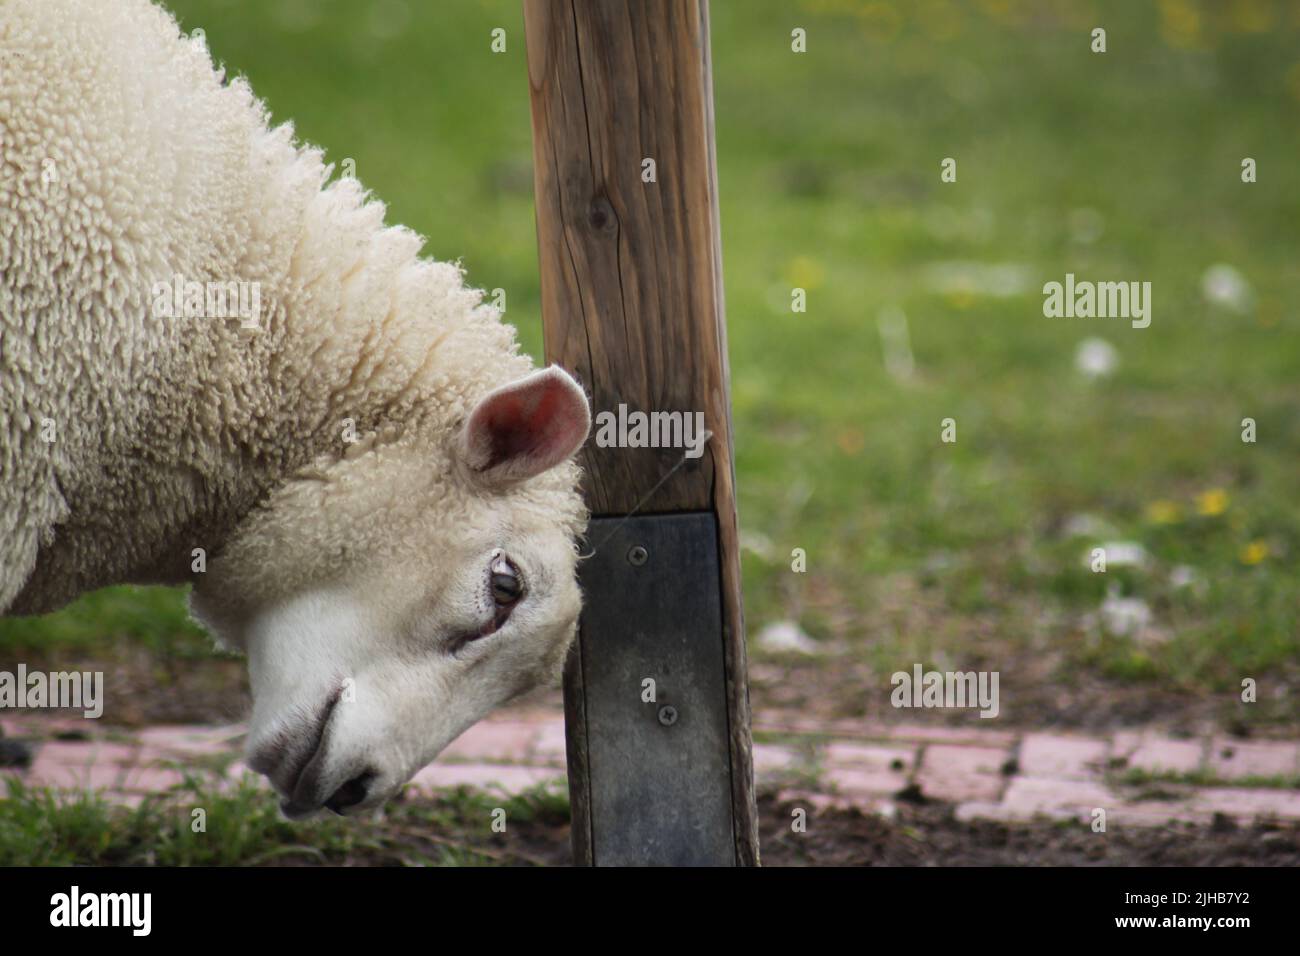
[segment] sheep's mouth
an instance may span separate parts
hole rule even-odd
[[[319,810],[323,803],[315,798],[315,792],[318,788],[327,746],[332,716],[342,696],[343,687],[339,686],[323,706],[306,735],[290,737],[287,733],[281,735],[269,745],[258,751],[249,761],[249,768],[265,775],[282,795],[281,810],[289,819],[299,819]],[[306,745],[290,752],[291,740],[307,740]]]

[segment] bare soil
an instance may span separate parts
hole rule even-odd
[[[796,833],[790,827],[795,806],[766,795],[759,800],[761,854],[763,866],[1017,866],[1300,866],[1300,825],[1237,827],[1226,819],[1209,826],[1182,825],[1158,828],[1131,828],[1099,834],[1082,825],[1066,826],[1044,821],[1017,825],[956,821],[950,804],[900,805],[897,817],[889,821],[852,810],[834,810],[808,817],[806,832]],[[512,824],[510,833],[462,847],[488,853],[498,863],[570,865],[569,822],[556,817]],[[381,864],[386,861],[357,859],[354,865]]]

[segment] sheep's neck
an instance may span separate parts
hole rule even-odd
[[[399,423],[437,431],[461,412],[438,402],[430,384],[450,374],[437,350],[447,335],[433,328],[409,330],[400,345],[413,372],[410,376],[367,376],[358,390],[358,366],[353,363],[317,362],[287,370],[279,363],[278,350],[263,350],[265,357],[243,367],[250,395],[274,396],[274,403],[257,411],[237,405],[223,409],[223,417],[239,424],[226,424],[218,434],[211,431],[212,405],[225,386],[230,369],[214,369],[190,358],[214,352],[206,331],[196,327],[194,335],[181,337],[194,351],[177,362],[173,385],[187,414],[184,420],[143,414],[134,419],[131,441],[88,450],[81,480],[60,487],[70,511],[38,554],[37,565],[9,613],[42,613],[59,608],[86,591],[115,584],[185,584],[203,573],[241,523],[270,494],[305,469],[340,458],[354,436],[360,440],[383,425]],[[367,339],[381,354],[392,347],[387,330],[377,329]],[[294,341],[292,348],[302,356],[314,355],[316,342]],[[338,323],[364,321],[357,316],[340,315]]]

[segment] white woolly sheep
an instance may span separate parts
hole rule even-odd
[[[248,762],[276,786],[288,815],[375,808],[488,710],[555,674],[571,642],[579,609],[575,540],[586,521],[573,456],[591,426],[587,401],[579,386],[559,368],[534,371],[507,327],[453,265],[420,260],[418,236],[383,224],[384,209],[348,177],[333,181],[319,151],[296,146],[290,126],[274,127],[244,80],[227,81],[201,45],[183,36],[171,16],[147,0],[5,0],[0,18],[0,614],[46,613],[90,589],[117,583],[193,583],[191,609],[222,643],[247,653],[254,699]]]

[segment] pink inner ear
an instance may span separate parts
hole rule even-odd
[[[552,388],[537,393],[525,392],[503,395],[486,408],[484,425],[490,441],[490,450],[485,469],[490,469],[512,459],[534,453],[545,434],[548,422],[556,412],[561,398]]]
[[[560,368],[548,368],[499,389],[485,397],[473,411],[466,427],[466,450],[470,465],[477,471],[490,476],[517,480],[533,476],[553,467],[573,454],[586,438],[590,425],[590,415],[586,399],[578,385]]]

